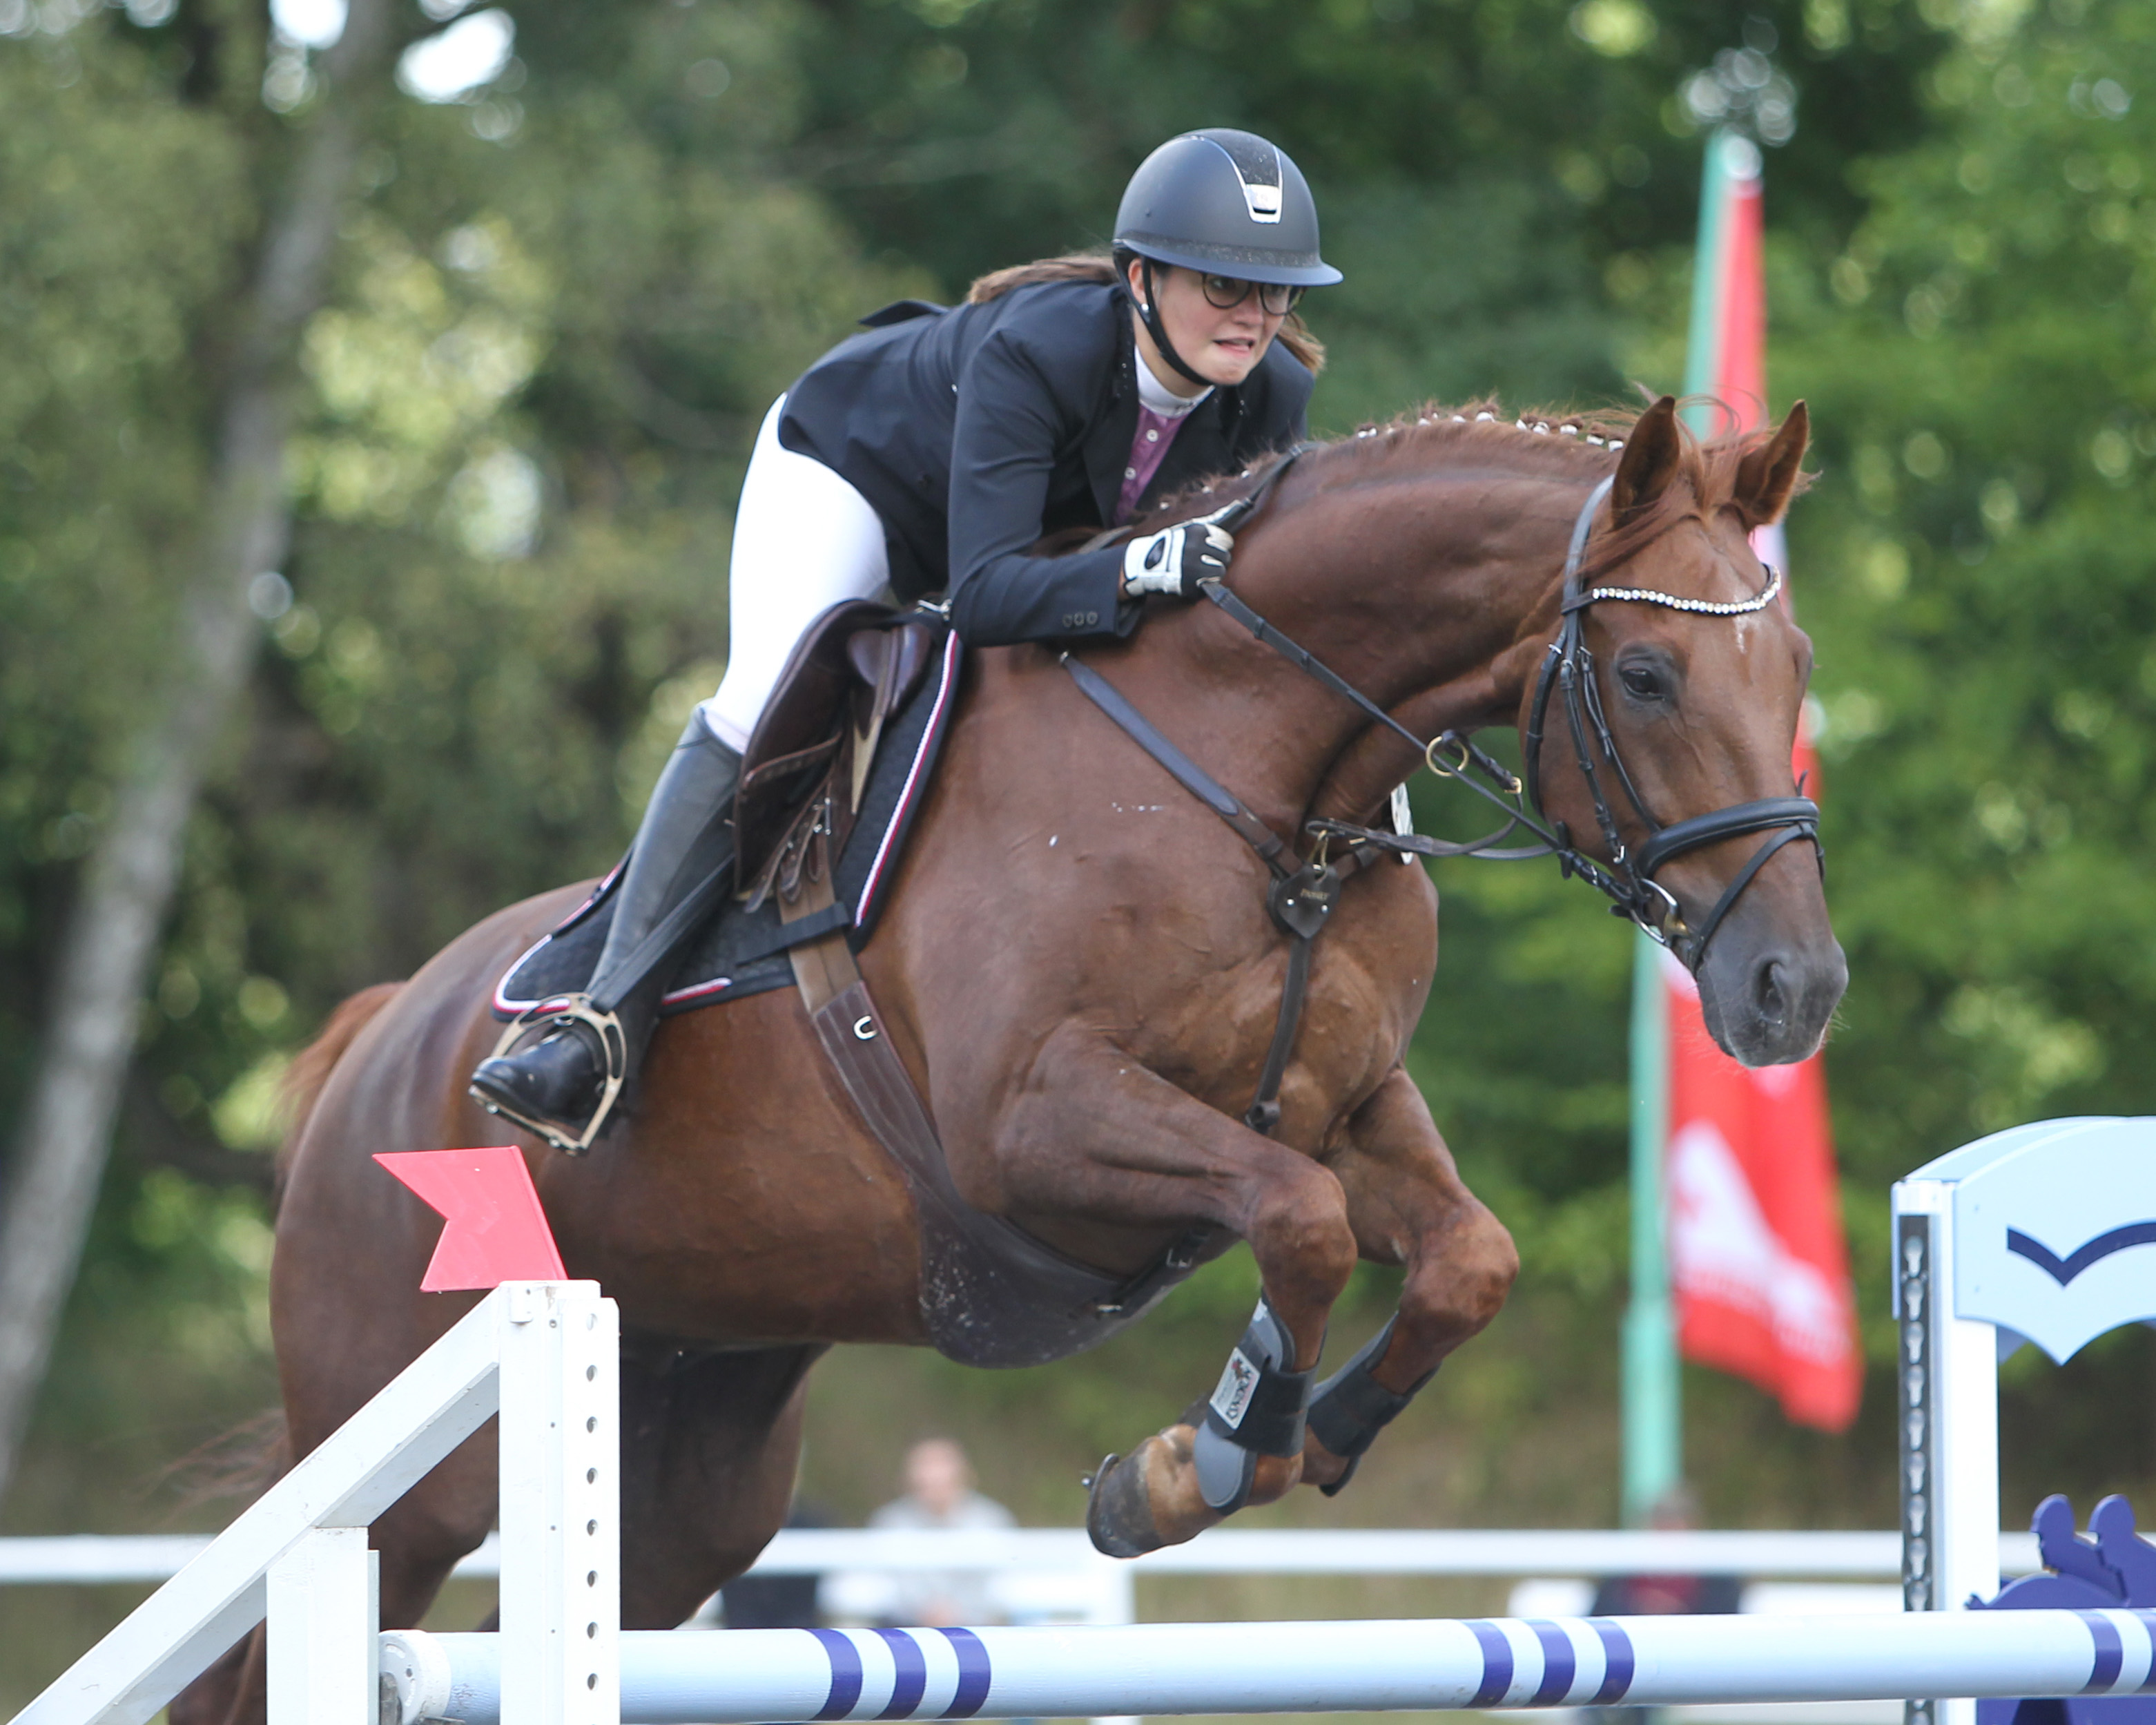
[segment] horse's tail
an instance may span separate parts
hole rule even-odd
[[[333,1011],[319,1036],[293,1058],[282,1080],[280,1099],[282,1110],[290,1125],[279,1159],[280,1175],[331,1074],[358,1034],[405,986],[402,981],[373,985],[346,998]]]

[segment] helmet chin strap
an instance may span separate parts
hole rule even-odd
[[[1214,381],[1196,372],[1179,355],[1169,338],[1158,310],[1158,299],[1151,258],[1142,258],[1142,276],[1144,285],[1144,296],[1136,303],[1141,317],[1159,353],[1181,376],[1205,389],[1218,387]]]

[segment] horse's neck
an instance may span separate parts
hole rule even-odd
[[[1522,480],[1491,484],[1485,478],[1322,494],[1282,517],[1238,554],[1232,581],[1247,603],[1419,737],[1511,722],[1519,710],[1553,617],[1564,531],[1587,484]],[[1235,681],[1261,698],[1273,718],[1254,770],[1273,807],[1338,818],[1368,818],[1416,765],[1416,750],[1270,649],[1253,641],[1233,649]],[[1205,631],[1199,652],[1219,652],[1221,630]]]

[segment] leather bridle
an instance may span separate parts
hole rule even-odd
[[[1559,631],[1543,657],[1523,739],[1526,801],[1548,830],[1546,834],[1566,872],[1579,872],[1612,899],[1614,913],[1630,919],[1696,971],[1713,934],[1764,864],[1785,845],[1801,838],[1812,843],[1824,872],[1816,803],[1804,796],[1753,800],[1666,825],[1650,811],[1623,761],[1604,713],[1593,656],[1584,640],[1584,615],[1596,602],[1635,602],[1718,617],[1758,613],[1774,602],[1782,589],[1782,574],[1771,567],[1766,588],[1749,600],[1728,602],[1687,600],[1640,588],[1582,588],[1579,573],[1595,512],[1613,487],[1608,476],[1593,490],[1576,519],[1564,565]],[[1587,873],[1561,821],[1550,821],[1543,807],[1540,761],[1553,693],[1560,693],[1578,766],[1589,790],[1610,864]],[[1655,878],[1659,869],[1674,858],[1722,841],[1759,832],[1773,832],[1732,878],[1697,929],[1684,923],[1673,895]],[[1635,853],[1625,846],[1597,758],[1606,766],[1649,836]]]

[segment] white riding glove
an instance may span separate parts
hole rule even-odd
[[[1233,551],[1234,537],[1208,518],[1200,518],[1134,539],[1126,548],[1122,584],[1127,595],[1163,594],[1185,600],[1197,599],[1199,581],[1224,576]]]

